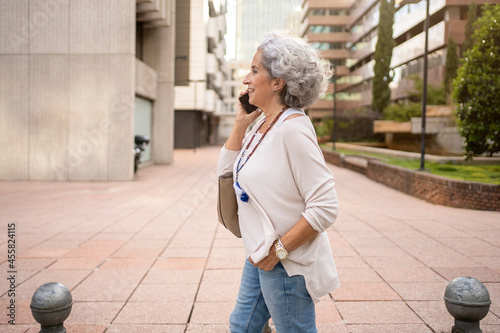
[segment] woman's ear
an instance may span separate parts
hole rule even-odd
[[[286,84],[286,83],[283,79],[279,78],[275,78],[275,80],[273,86],[273,91],[276,92],[280,92]]]

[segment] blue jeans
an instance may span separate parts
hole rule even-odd
[[[315,306],[306,288],[303,276],[297,276],[289,277],[280,261],[271,271],[267,272],[254,267],[247,259],[243,271],[237,302],[229,318],[231,333],[262,333],[266,322],[272,317],[277,333],[316,333],[315,314]]]

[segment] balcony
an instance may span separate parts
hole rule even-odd
[[[309,42],[348,42],[350,37],[349,33],[310,33],[306,35]]]
[[[207,74],[211,74],[215,75],[219,70],[218,62],[217,59],[216,55],[212,53],[208,53],[207,56],[207,66],[206,70]]]
[[[136,18],[137,22],[143,22],[145,28],[167,27],[171,25],[171,15],[173,8],[174,4],[174,0],[136,0]]]
[[[322,57],[326,58],[327,59],[347,59],[349,56],[349,51],[345,49],[339,49],[337,50],[321,50]]]
[[[310,17],[309,15],[309,20],[308,24],[311,25],[345,25],[349,24],[350,20],[349,16],[315,16],[311,15]]]
[[[391,66],[393,68],[423,56],[424,52],[425,38],[425,32],[423,32],[394,48]],[[443,21],[429,28],[428,48],[430,53],[431,51],[444,47],[446,45],[445,34],[445,22]]]

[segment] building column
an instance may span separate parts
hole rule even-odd
[[[153,123],[151,143],[152,153],[152,159],[155,164],[167,164],[172,163],[173,159],[174,137],[174,70],[175,44],[175,5],[172,5],[171,22],[169,26],[156,27],[144,30],[144,41],[143,60],[156,71],[158,80],[157,85],[157,93],[153,108]]]

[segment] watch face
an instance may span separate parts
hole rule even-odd
[[[278,250],[276,253],[279,260],[282,260],[286,258],[287,256],[287,255],[286,251],[282,250]]]

